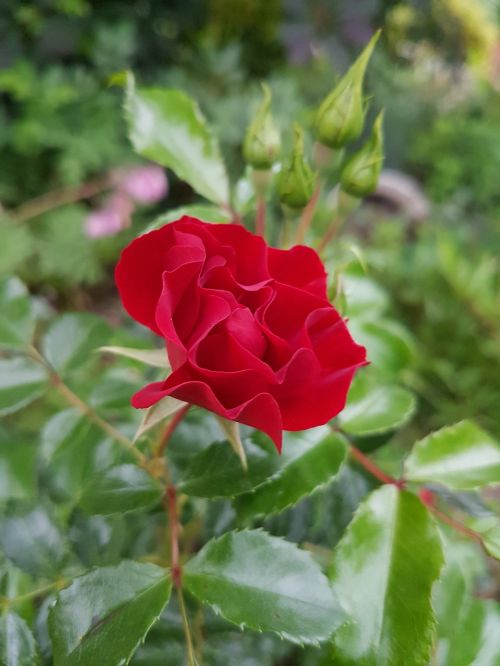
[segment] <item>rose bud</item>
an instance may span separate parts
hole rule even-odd
[[[319,142],[331,148],[341,148],[359,137],[363,129],[365,112],[363,98],[363,82],[366,68],[380,34],[379,30],[372,38],[360,55],[330,94],[326,98],[319,108],[316,120],[316,131]]]
[[[284,250],[269,247],[261,236],[254,235],[238,224],[211,224],[187,216],[138,237],[123,252],[114,274],[124,307],[131,316],[163,339],[172,371],[165,379],[148,384],[132,397],[132,405],[137,408],[147,408],[168,396],[202,407],[225,419],[254,427],[266,433],[280,452],[283,430],[303,430],[325,424],[344,408],[349,387],[357,369],[366,364],[366,349],[354,342],[343,319],[327,299],[327,277],[324,266],[314,250],[303,245]]]
[[[271,93],[269,85],[262,83],[263,99],[257,112],[246,131],[243,148],[243,153],[245,161],[257,170],[269,170],[279,155],[281,146],[280,133],[270,111],[271,103]]]
[[[302,208],[307,204],[313,194],[315,175],[304,157],[304,147],[303,134],[301,128],[296,124],[294,127],[294,143],[291,157],[288,163],[284,163],[280,172],[278,180],[278,190],[281,203],[291,208],[298,209]]]
[[[383,152],[383,138],[382,125],[384,112],[382,111],[375,120],[370,138],[361,148],[361,149],[348,158],[342,170],[340,183],[343,191],[352,196],[361,198],[371,193],[376,189],[382,166],[384,157]]]

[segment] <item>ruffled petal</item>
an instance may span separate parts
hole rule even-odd
[[[268,248],[268,266],[270,274],[275,280],[284,284],[300,288],[326,300],[327,296],[327,275],[323,264],[317,253],[310,247],[299,245],[286,250],[274,248]]]

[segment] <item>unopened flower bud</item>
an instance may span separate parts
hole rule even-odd
[[[304,157],[304,147],[303,134],[301,129],[298,125],[294,125],[294,143],[291,157],[289,161],[283,165],[279,177],[278,185],[279,195],[281,203],[292,208],[303,208],[311,198],[313,192],[315,175]]]
[[[380,34],[379,30],[372,38],[360,55],[330,94],[326,98],[319,108],[316,120],[316,130],[318,141],[332,148],[341,148],[359,137],[363,129],[365,112],[363,98],[363,83],[366,68]]]
[[[276,125],[271,113],[271,92],[267,84],[262,84],[263,94],[263,99],[257,112],[247,129],[244,141],[243,150],[244,158],[246,162],[256,169],[263,170],[269,170],[279,155],[281,145],[279,128]]]
[[[374,123],[371,135],[367,142],[355,153],[349,158],[342,169],[341,180],[341,186],[343,191],[355,197],[361,198],[371,193],[376,189],[382,166],[384,157],[383,152],[383,138],[382,125],[384,112],[382,111],[378,116]]]

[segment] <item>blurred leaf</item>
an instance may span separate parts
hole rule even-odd
[[[445,427],[429,435],[416,443],[405,463],[406,476],[408,480],[423,483],[440,483],[453,489],[466,490],[500,482],[500,446],[489,434],[470,421],[463,421],[451,426]]]
[[[355,340],[366,347],[368,359],[374,366],[385,372],[396,373],[404,369],[412,362],[414,353],[412,340],[405,329],[391,321],[385,320],[369,321],[353,317],[349,323],[349,328]]]
[[[0,222],[0,229],[2,241],[0,245],[0,277],[9,276],[16,272],[19,268],[30,256],[33,252],[33,243],[32,238],[28,230],[24,227],[10,222],[4,218]]]
[[[74,409],[69,409],[59,412],[49,419],[42,430],[41,443],[41,453],[45,469],[46,482],[54,498],[58,500],[77,500],[86,482],[98,471],[113,464],[117,459],[119,452],[113,441],[103,436],[98,428],[90,423],[86,418]]]
[[[295,434],[287,434],[284,443],[280,466],[269,480],[256,487],[253,491],[240,496],[235,503],[239,517],[244,519],[254,515],[268,515],[281,511],[335,478],[346,457],[346,441],[341,435],[331,432],[327,426]]]
[[[432,519],[425,508],[415,496],[388,485],[374,491],[360,507],[334,552],[331,573],[333,588],[341,605],[349,612],[349,621],[342,625],[334,636],[334,660],[341,666],[386,666],[390,664],[403,664],[407,666],[421,666],[429,661],[433,644],[434,618],[431,602],[432,585],[438,577],[443,563],[443,555],[439,536]]]
[[[36,488],[36,466],[38,449],[35,443],[21,440],[19,435],[2,434],[0,438],[0,502],[6,501],[10,499],[29,499],[34,495]]]
[[[230,622],[259,631],[271,631],[292,642],[315,644],[328,638],[343,618],[324,576],[310,555],[283,540],[256,530],[227,533],[215,540],[209,541],[198,554],[186,564],[184,571],[185,586],[201,601],[210,604],[214,609]]]
[[[101,516],[89,516],[78,510],[73,512],[68,534],[73,549],[85,566],[104,566],[118,563],[129,536],[125,517],[121,515]]]
[[[168,223],[172,222],[184,216],[188,216],[197,218],[207,222],[221,223],[231,221],[231,217],[228,212],[219,207],[207,204],[206,205],[198,204],[192,204],[170,210],[162,214],[153,221],[146,229],[147,232],[157,229]]]
[[[166,350],[162,349],[136,349],[124,347],[112,346],[103,346],[98,349],[98,351],[137,360],[151,366],[163,368],[170,368],[170,367]]]
[[[58,594],[56,603],[49,611],[49,628],[53,649],[55,666],[94,666],[98,665],[117,666],[127,663],[152,626],[156,621],[170,597],[171,584],[163,569],[154,565],[123,560],[118,566],[101,568],[74,579],[71,585]]]
[[[342,289],[347,303],[346,314],[349,317],[364,318],[372,320],[376,316],[383,312],[388,308],[389,300],[388,294],[372,279],[361,270],[352,267],[341,273],[341,279]]]
[[[186,406],[186,403],[169,396],[167,396],[144,411],[144,416],[134,437],[133,441],[135,442],[149,430],[157,425],[162,421],[171,416]]]
[[[9,610],[0,616],[0,663],[4,666],[32,666],[38,662],[36,644],[33,636],[26,622],[19,615]]]
[[[28,291],[22,282],[15,277],[0,282],[0,347],[13,348],[23,348],[31,341],[35,326],[35,315],[33,306]]]
[[[21,357],[6,359],[0,359],[0,416],[9,414],[21,409],[28,405],[43,394],[46,389],[48,384],[47,373],[41,366],[26,358]]]
[[[484,547],[487,553],[492,557],[500,561],[500,518],[497,516],[491,516],[467,521],[467,525],[480,535]]]
[[[144,470],[132,464],[124,464],[104,471],[94,477],[86,487],[80,500],[80,505],[83,510],[91,514],[104,514],[123,513],[150,506],[160,500],[162,493],[162,486]]]
[[[66,545],[61,531],[46,507],[40,504],[20,502],[18,501],[9,505],[1,522],[0,531],[0,539],[5,555],[21,569],[35,576],[54,576],[60,573],[61,564],[66,554]]]
[[[205,449],[194,455],[178,486],[179,490],[188,495],[213,498],[220,497],[233,497],[250,490],[270,477],[279,465],[279,458],[274,448],[264,448],[253,443],[250,439],[246,439],[244,444],[248,466],[248,471],[243,469],[239,460],[235,455],[228,441],[216,442]]]
[[[57,318],[51,325],[43,338],[42,347],[43,353],[50,364],[58,373],[64,376],[83,363],[91,356],[95,348],[100,346],[109,338],[111,331],[107,323],[97,316],[85,313],[66,313]]]
[[[389,384],[371,368],[359,370],[349,391],[346,407],[338,416],[338,421],[342,430],[351,435],[364,436],[385,432],[397,428],[409,420],[415,411],[416,403],[413,394],[401,387]]]
[[[227,204],[229,200],[229,183],[218,145],[196,103],[184,93],[178,90],[146,88],[137,89],[130,75],[127,88],[126,111],[130,139],[136,151],[141,155],[173,170],[179,178],[190,184],[195,191],[217,204]]]
[[[90,404],[97,409],[98,412],[106,415],[107,412],[117,413],[120,417],[127,418],[128,413],[135,415],[135,411],[131,405],[130,398],[140,387],[143,380],[143,375],[128,367],[112,367],[105,370],[100,376],[90,395],[89,400]]]

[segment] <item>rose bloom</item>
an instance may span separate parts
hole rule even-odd
[[[132,403],[136,408],[147,408],[168,395],[199,406],[228,419],[252,426],[266,433],[281,451],[282,430],[302,430],[325,424],[343,409],[349,387],[356,369],[366,363],[366,349],[354,342],[343,319],[327,299],[325,269],[316,251],[301,245],[285,251],[268,247],[264,240],[236,224],[210,224],[191,217],[183,218],[139,237],[123,251],[116,269],[116,282],[125,308],[132,318],[148,327],[164,339],[172,372],[165,380],[149,384],[133,396]]]

